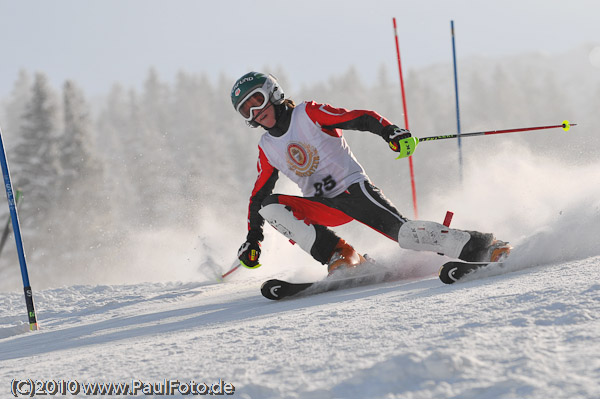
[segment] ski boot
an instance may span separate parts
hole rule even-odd
[[[500,262],[507,258],[512,248],[509,244],[510,243],[499,240],[494,240],[492,244],[487,249],[488,258],[490,262]]]
[[[508,256],[512,247],[506,242],[495,239],[493,235],[488,233],[482,233],[475,231],[466,231],[471,235],[471,239],[467,243],[460,254],[459,259],[468,262],[500,262]]]
[[[361,255],[355,251],[355,249],[344,240],[340,239],[334,250],[334,251],[328,263],[328,273],[330,275],[337,270],[354,268],[363,263],[368,261]]]

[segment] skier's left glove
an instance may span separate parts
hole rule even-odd
[[[395,125],[388,125],[382,129],[382,136],[386,141],[392,150],[399,153],[398,158],[403,158],[412,155],[418,144],[418,138],[412,136],[409,130],[400,128]]]
[[[252,241],[248,240],[243,244],[238,251],[238,258],[243,266],[253,269],[257,268],[262,265],[258,262],[260,255],[261,251],[260,246],[260,242],[256,241]]]

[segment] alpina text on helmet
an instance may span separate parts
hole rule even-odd
[[[238,86],[246,82],[252,81],[255,78],[251,76],[247,76],[249,77],[246,77],[237,82],[233,89],[235,90]],[[239,95],[239,91],[234,94]]]

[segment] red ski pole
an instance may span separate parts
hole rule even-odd
[[[460,136],[463,137],[477,136],[499,134],[519,132],[539,130],[545,129],[560,128],[567,131],[573,126],[578,125],[575,123],[569,123],[566,119],[562,124],[558,125],[543,126],[520,128],[486,131],[467,133],[461,133]],[[459,134],[450,134],[448,135],[444,135],[419,138],[419,142],[428,141],[456,138]]]
[[[241,264],[240,262],[236,260],[233,265],[232,268],[221,276],[221,279],[223,279],[234,272],[239,268],[240,268]]]

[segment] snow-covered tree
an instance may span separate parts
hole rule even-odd
[[[13,144],[13,138],[17,137],[22,123],[22,117],[25,112],[26,105],[30,100],[32,94],[31,89],[32,84],[30,74],[24,69],[20,70],[16,81],[14,82],[10,97],[6,103],[2,119],[0,123],[7,148],[12,148]]]
[[[60,163],[57,146],[58,107],[55,94],[50,87],[46,76],[41,73],[37,73],[34,80],[30,100],[26,103],[18,138],[15,143],[14,149],[9,156],[13,172],[13,178],[15,185],[23,190],[26,200],[24,204],[24,209],[34,210],[35,217],[25,218],[25,223],[34,223],[52,208],[59,187]]]
[[[68,189],[79,180],[84,180],[92,174],[98,171],[98,164],[95,153],[91,128],[90,112],[82,91],[71,81],[66,81],[63,87],[63,110],[64,130],[62,135],[59,139],[60,157],[62,173],[61,181],[62,189]]]
[[[82,92],[73,81],[67,81],[63,86],[63,132],[58,139],[61,171],[60,180],[60,190],[57,196],[59,206],[55,207],[47,223],[54,233],[47,239],[47,243],[53,243],[52,248],[61,248],[52,254],[53,258],[67,264],[71,263],[76,266],[83,262],[91,261],[98,256],[98,250],[108,249],[107,243],[114,238],[115,227],[110,202],[107,198],[108,191],[104,183],[103,168],[93,138],[89,107]]]

